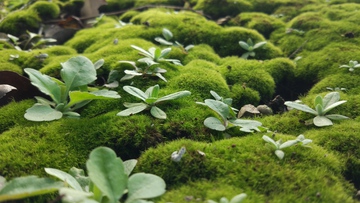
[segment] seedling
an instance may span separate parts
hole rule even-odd
[[[102,66],[103,60],[100,60],[94,64],[87,58],[82,56],[78,56],[70,59],[64,63],[60,63],[62,67],[61,72],[61,77],[64,82],[52,77],[45,75],[34,69],[26,68],[24,70],[29,76],[32,84],[38,88],[42,92],[50,97],[52,101],[42,97],[36,97],[37,103],[26,111],[24,117],[29,120],[34,121],[50,121],[59,119],[64,116],[77,117],[81,116],[74,111],[84,106],[93,100],[98,99],[104,100],[105,99],[113,99],[120,98],[117,92],[103,89],[104,90],[97,90],[89,92],[88,85],[96,80],[96,69],[100,66]]]
[[[134,45],[131,45],[131,47],[137,50],[138,50],[140,55],[145,56],[145,58],[138,59],[140,60],[147,63],[151,63],[153,62],[158,63],[166,61],[168,62],[172,62],[173,64],[182,66],[181,62],[179,60],[175,59],[165,59],[166,56],[170,53],[171,49],[172,48],[166,48],[162,50],[161,50],[158,48],[152,47],[147,51],[141,48]]]
[[[340,99],[340,94],[337,92],[330,92],[323,98],[319,95],[316,97],[314,102],[315,110],[304,104],[300,104],[296,102],[288,101],[285,102],[285,105],[294,109],[300,110],[305,112],[310,113],[316,116],[312,119],[305,121],[305,123],[312,123],[316,126],[320,127],[333,125],[332,121],[330,120],[341,120],[348,119],[348,117],[342,115],[336,114],[332,114],[326,115],[329,111],[338,106],[346,102],[345,100],[339,101]]]
[[[119,22],[115,24],[115,28],[121,28],[128,25],[132,25],[132,23],[126,23],[120,20],[117,21]]]
[[[166,70],[159,67],[153,68],[151,71],[150,69],[153,65],[157,65],[158,63],[148,60],[137,60],[141,63],[146,64],[146,66],[144,69],[137,67],[135,62],[131,61],[118,61],[121,63],[125,63],[129,64],[134,67],[134,70],[126,70],[124,71],[126,75],[120,79],[120,81],[129,80],[137,76],[144,76],[142,77],[151,76],[156,76],[166,82],[168,82],[162,74],[167,72]]]
[[[20,51],[25,50],[33,49],[37,48],[42,47],[47,44],[56,42],[56,39],[50,38],[43,38],[43,36],[38,34],[27,31],[27,34],[24,40],[20,41],[21,40],[17,37],[9,34],[7,36],[9,39],[10,43],[15,49]]]
[[[173,35],[171,31],[163,27],[162,34],[164,38],[160,37],[156,37],[155,40],[156,41],[163,45],[173,46],[177,46],[181,48],[181,49],[184,53],[188,53],[189,50],[195,46],[191,44],[185,47],[180,43],[176,41],[174,42],[169,41],[173,38]]]
[[[232,99],[228,98],[223,100],[216,92],[212,91],[211,90],[211,94],[215,97],[216,100],[212,99],[205,99],[204,103],[200,102],[195,102],[208,107],[214,111],[220,116],[221,120],[215,117],[209,117],[204,120],[204,125],[209,128],[215,130],[220,131],[224,131],[235,126],[240,127],[240,131],[247,132],[260,131],[259,127],[263,124],[262,123],[254,120],[237,119],[235,111],[239,111],[231,106]]]
[[[130,103],[124,102],[124,106],[128,108],[128,109],[122,111],[117,114],[119,116],[129,116],[138,113],[147,109],[150,109],[150,113],[156,118],[161,119],[166,119],[167,117],[166,113],[156,106],[158,104],[161,102],[181,98],[189,95],[192,93],[189,91],[182,91],[167,95],[163,97],[158,97],[159,89],[160,89],[158,84],[154,86],[150,87],[144,92],[137,88],[132,86],[124,86],[123,89],[130,94],[140,99],[145,102],[139,103]]]
[[[330,87],[326,87],[327,90],[334,91],[342,91],[346,92],[348,90],[346,88],[336,87],[334,88]]]
[[[153,174],[137,173],[129,176],[136,165],[137,160],[130,160],[123,162],[115,153],[112,149],[105,147],[98,147],[91,152],[89,158],[86,163],[87,172],[88,176],[85,176],[84,170],[73,167],[69,173],[53,168],[44,168],[47,173],[61,180],[57,181],[47,178],[40,178],[32,176],[16,178],[8,182],[0,176],[0,201],[16,200],[33,196],[51,193],[58,191],[62,202],[67,203],[79,202],[98,203],[118,203],[121,198],[126,195],[125,203],[148,202],[146,199],[154,198],[160,196],[165,193],[166,184],[162,178]]]
[[[241,58],[247,59],[249,56],[254,57],[255,57],[255,53],[254,50],[262,47],[268,42],[264,41],[257,43],[254,45],[252,39],[250,38],[246,41],[248,42],[243,41],[239,41],[240,46],[244,49],[248,51],[247,52],[243,54],[242,54]]]
[[[230,201],[230,202],[229,201],[226,197],[222,197],[219,202],[220,203],[238,203],[242,203],[243,201],[247,196],[245,193],[241,193],[241,194],[234,196]],[[212,200],[208,200],[207,203],[217,203],[217,202]]]
[[[360,66],[357,61],[350,60],[348,65],[342,65],[338,68],[348,68],[349,71],[352,72],[356,69],[354,68],[359,68]]]
[[[266,143],[271,143],[275,149],[275,154],[280,160],[283,159],[285,154],[283,150],[282,149],[289,147],[290,147],[299,143],[302,143],[303,146],[307,146],[308,144],[312,142],[313,141],[309,139],[305,139],[304,135],[300,134],[295,140],[289,140],[283,143],[281,139],[275,142],[273,139],[265,135],[262,137],[264,141],[268,142]]]

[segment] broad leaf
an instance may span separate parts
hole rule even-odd
[[[204,120],[204,125],[209,128],[215,130],[220,131],[224,131],[226,130],[226,126],[218,119],[214,117],[209,117]]]
[[[273,144],[276,149],[279,149],[279,147],[278,143],[277,143],[272,139],[266,135],[263,135],[262,139],[267,142]]]
[[[316,104],[314,105],[316,108],[317,105],[324,106],[323,103],[323,99],[319,94],[315,99],[314,103]]]
[[[61,89],[59,85],[50,77],[46,75],[44,75],[38,71],[34,69],[29,68],[25,68],[24,70],[29,76],[32,84],[38,88],[39,88],[39,90],[45,94],[50,96],[56,103],[61,103]]]
[[[323,111],[323,106],[319,104],[317,104],[315,108],[317,112],[317,115],[322,116],[326,113]]]
[[[205,102],[205,104],[220,115],[224,121],[227,120],[228,117],[230,113],[228,105],[220,101],[218,101],[210,99],[206,99]]]
[[[312,115],[317,115],[317,111],[316,111],[312,109],[308,106],[303,104],[301,104],[294,102],[290,101],[286,101],[284,104],[289,107],[299,110],[309,113],[314,114]]]
[[[163,179],[155,175],[151,174],[142,173],[138,173],[133,175],[129,178],[128,185],[128,196],[125,202],[126,203],[132,203],[134,200],[139,199],[147,199],[157,197],[165,193],[165,189],[166,185]]]
[[[159,88],[160,90],[159,85],[155,85],[154,87],[153,85],[153,88],[150,94],[150,97],[157,98],[158,98]]]
[[[326,115],[324,116],[332,120],[343,120],[348,119],[350,118],[342,115],[336,114],[328,114],[330,115]]]
[[[131,47],[141,52],[140,53],[140,54],[147,57],[152,58],[153,58],[153,55],[151,54],[147,51],[137,46],[133,45],[131,45]]]
[[[283,143],[279,146],[279,149],[283,149],[294,145],[298,143],[300,141],[296,140],[289,140]]]
[[[128,75],[140,76],[144,74],[142,73],[140,73],[134,70],[125,70],[124,73]]]
[[[221,101],[222,99],[223,98],[216,93],[216,92],[211,90],[210,93],[215,99],[216,100]]]
[[[268,42],[264,41],[262,42],[260,42],[254,45],[253,48],[254,49],[255,49],[259,48],[263,46]]]
[[[173,43],[164,39],[160,37],[156,37],[155,40],[156,41],[163,45],[168,45],[169,46],[173,45]]]
[[[173,38],[173,35],[171,31],[165,28],[163,28],[162,33],[166,40],[171,40],[169,39]]]
[[[280,159],[283,159],[284,155],[284,152],[281,150],[275,150],[275,152],[276,156]]]
[[[332,92],[328,93],[328,94],[324,96],[323,101],[323,106],[325,110],[329,105],[330,105],[334,103],[339,101],[340,99],[340,94],[337,92]]]
[[[157,48],[155,48],[154,55],[154,61],[158,61],[158,59],[163,58],[161,57],[162,53],[161,49]]]
[[[250,52],[245,52],[247,53],[242,54],[241,58],[247,59],[249,56]]]
[[[317,117],[313,118],[313,121],[314,125],[320,127],[333,125],[332,121],[328,118],[324,116],[315,116]]]
[[[165,119],[167,118],[166,113],[159,108],[155,106],[152,106],[150,110],[150,113],[156,118],[161,119]]]
[[[125,175],[124,166],[122,160],[116,156],[115,152],[111,149],[106,147],[98,147],[91,152],[88,161],[87,160],[86,165],[88,172],[89,178],[109,200],[109,203],[117,203],[124,193],[125,192],[128,179],[126,173]]]
[[[139,98],[144,101],[148,98],[148,95],[146,94],[141,90],[135,87],[131,86],[124,86],[123,89],[130,94],[138,98]]]
[[[98,201],[91,199],[90,199],[93,195],[92,193],[80,191],[69,188],[60,188],[59,193],[62,197],[61,200],[62,203],[99,203]]]
[[[158,99],[157,99],[155,103],[158,103],[163,101],[172,100],[184,97],[192,94],[190,93],[192,92],[188,91],[184,90],[186,91],[181,91],[167,95]]]
[[[68,91],[73,90],[78,87],[83,86],[85,86],[92,82],[96,80],[96,71],[94,66],[92,62],[87,58],[83,56],[78,56],[76,57],[70,58],[69,60],[64,63],[61,63],[62,67],[60,74],[61,74],[61,77],[65,83],[67,90]]]
[[[340,101],[333,103],[329,105],[323,110],[324,114],[336,107],[342,104],[348,102],[345,100],[341,100],[343,101]]]
[[[28,120],[33,121],[50,121],[59,119],[63,116],[62,112],[56,110],[46,105],[38,104],[36,104],[31,107],[32,108],[27,109],[25,115],[24,113],[24,117]]]
[[[222,197],[222,199],[221,197],[219,203],[229,203],[229,201],[226,197]]]
[[[161,75],[163,74],[159,73],[156,73],[155,75],[164,81],[167,82],[166,78]]]
[[[126,172],[127,176],[129,176],[135,167],[137,163],[137,160],[135,159],[129,159],[131,160],[127,160],[123,162],[124,166],[125,174]]]
[[[248,196],[244,193],[237,195],[233,197],[230,201],[230,203],[240,203]]]
[[[99,69],[102,65],[103,67],[104,61],[104,59],[101,59],[99,60],[94,63],[94,66],[95,70]]]
[[[129,116],[140,112],[144,110],[148,107],[148,105],[144,103],[133,103],[131,104],[136,104],[131,107],[116,114],[118,116]]]
[[[84,191],[87,191],[90,183],[90,181],[89,177],[85,176],[85,173],[83,169],[79,169],[75,167],[73,167],[69,170],[69,174],[74,177],[81,186]]]
[[[165,57],[170,53],[171,49],[170,47],[168,48],[166,48],[162,50],[160,55],[159,58],[160,59]]]
[[[54,176],[58,178],[70,186],[74,189],[79,191],[83,191],[82,187],[81,186],[74,177],[67,173],[58,169],[52,168],[45,168],[46,173],[48,173],[50,175]]]
[[[248,50],[249,50],[249,46],[246,42],[242,41],[239,41],[239,44],[243,49]]]
[[[116,99],[120,98],[120,96],[116,91],[106,90],[99,90],[97,91],[89,92],[73,91],[69,92],[70,101],[67,105],[67,107],[70,107],[78,103],[88,100],[95,100]]]
[[[51,193],[56,191],[60,188],[64,186],[62,182],[55,181],[51,179],[47,178],[40,178],[36,176],[25,176],[27,177],[22,177],[16,178],[6,183],[4,187],[0,190],[0,202],[5,201],[22,199],[23,198],[35,196],[45,194]]]

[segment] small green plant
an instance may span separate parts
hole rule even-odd
[[[150,109],[150,113],[156,118],[161,119],[166,119],[167,117],[166,113],[156,106],[158,104],[165,101],[172,100],[184,97],[189,95],[192,93],[189,91],[182,91],[161,97],[159,97],[159,89],[160,89],[159,85],[155,85],[155,86],[150,87],[144,92],[137,88],[132,86],[124,86],[123,89],[130,94],[140,99],[145,102],[137,103],[129,103],[125,102],[124,105],[127,109],[122,111],[117,114],[119,116],[129,116],[138,113],[147,109]]]
[[[166,56],[170,53],[171,49],[172,48],[166,48],[162,50],[158,48],[152,47],[147,51],[137,46],[133,45],[131,45],[131,47],[137,50],[138,50],[140,55],[145,56],[145,58],[138,59],[141,60],[140,61],[148,63],[152,63],[151,61],[158,63],[166,61],[167,62],[172,62],[173,64],[182,66],[181,62],[177,59],[165,59]]]
[[[349,71],[352,72],[356,69],[354,68],[359,68],[360,66],[357,61],[350,60],[348,65],[342,65],[338,68],[348,68]]]
[[[211,91],[210,93],[213,95],[216,100],[212,99],[205,99],[204,103],[200,102],[195,102],[198,104],[203,105],[208,107],[214,111],[220,116],[221,120],[215,117],[209,117],[204,120],[204,125],[209,128],[215,130],[220,131],[224,131],[235,126],[240,127],[241,131],[245,132],[262,131],[258,128],[263,124],[261,122],[253,120],[237,119],[236,114],[237,109],[231,107],[232,99],[228,98],[224,99],[215,92]]]
[[[27,31],[27,35],[25,35],[23,39],[21,39],[15,36],[8,34],[7,36],[11,45],[16,49],[20,51],[24,50],[28,50],[38,48],[42,48],[47,44],[56,42],[56,39],[50,38],[45,38],[41,35]]]
[[[132,25],[132,23],[126,23],[120,20],[117,20],[119,21],[115,24],[115,28],[121,28],[128,25]]]
[[[254,57],[255,57],[255,53],[254,50],[262,47],[268,42],[264,41],[257,43],[256,42],[255,46],[251,38],[250,38],[246,41],[248,42],[243,41],[239,41],[240,46],[244,49],[248,51],[247,52],[243,54],[242,54],[241,58],[247,59],[249,56]]]
[[[226,197],[222,197],[219,202],[220,203],[242,203],[243,201],[247,196],[245,193],[240,193],[242,194],[239,194],[235,196],[229,201]],[[207,203],[217,203],[217,202],[212,200],[208,200]]]
[[[73,111],[84,106],[93,100],[98,99],[112,99],[120,98],[117,92],[104,89],[102,90],[96,90],[89,92],[90,88],[87,86],[96,80],[96,69],[103,65],[103,60],[100,60],[94,64],[87,58],[83,56],[78,56],[70,59],[64,63],[61,63],[62,67],[61,72],[61,77],[64,82],[52,77],[45,75],[34,69],[26,68],[24,70],[29,76],[32,84],[38,88],[42,92],[50,97],[52,101],[42,97],[36,97],[37,103],[26,111],[24,117],[29,120],[34,121],[50,121],[59,119],[64,116],[77,117],[81,115]]]
[[[288,101],[285,102],[285,105],[294,109],[300,110],[305,112],[310,113],[316,116],[312,119],[305,121],[305,123],[309,123],[312,124],[312,123],[316,126],[320,127],[333,125],[332,121],[330,120],[341,120],[348,119],[348,117],[342,115],[336,114],[332,114],[326,115],[329,111],[338,106],[346,102],[345,100],[339,101],[340,99],[340,94],[337,92],[330,92],[323,98],[319,95],[316,97],[314,102],[315,110],[304,104],[300,104],[296,102]]]
[[[50,193],[58,190],[63,203],[119,203],[121,198],[126,195],[125,203],[150,202],[145,200],[160,196],[165,193],[165,189],[166,185],[163,179],[153,174],[137,173],[129,176],[136,165],[137,160],[130,160],[123,162],[115,153],[112,149],[105,147],[98,147],[91,152],[89,158],[86,163],[87,172],[88,176],[85,176],[84,170],[73,167],[69,173],[53,168],[44,168],[47,173],[61,180],[61,182],[46,178],[40,178],[32,176],[16,178],[7,183],[4,178],[0,176],[0,201],[16,200],[28,197]]]
[[[281,139],[275,142],[274,140],[266,135],[263,135],[262,139],[268,143],[272,144],[272,145],[275,149],[275,154],[279,159],[283,159],[285,154],[283,150],[282,149],[289,147],[290,147],[299,143],[302,143],[302,147],[303,146],[309,147],[307,145],[313,141],[309,139],[305,139],[304,135],[300,134],[295,140],[289,140],[283,143]]]
[[[348,90],[346,88],[336,87],[334,88],[330,87],[326,87],[327,90],[334,91],[342,91],[346,92]]]
[[[149,68],[153,66],[159,64],[150,60],[138,60],[140,63],[145,64],[146,64],[146,67],[145,68],[141,68],[137,67],[135,62],[131,61],[118,61],[121,63],[125,63],[129,64],[135,68],[134,70],[126,70],[124,71],[126,75],[119,80],[121,81],[128,80],[133,78],[137,76],[143,76],[141,77],[152,76],[156,76],[166,82],[168,82],[162,74],[167,72],[166,70],[159,67],[156,67],[152,69]]]
[[[164,38],[160,37],[156,37],[155,40],[156,41],[163,45],[173,46],[177,46],[181,48],[181,49],[184,53],[188,53],[189,50],[195,46],[191,44],[185,47],[180,43],[176,41],[174,42],[168,41],[171,40],[173,37],[173,35],[171,31],[163,27],[162,34]]]

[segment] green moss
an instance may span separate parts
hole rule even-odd
[[[11,128],[15,126],[26,126],[30,124],[35,124],[32,122],[30,122],[25,119],[24,116],[26,109],[30,108],[34,103],[34,101],[32,100],[24,100],[26,101],[17,102],[13,102],[6,105],[0,108],[0,133],[2,133]]]
[[[231,87],[231,98],[233,99],[232,106],[238,109],[247,104],[258,105],[260,102],[260,96],[258,91],[254,90],[253,89],[240,84],[236,84]]]
[[[17,72],[15,73],[21,74],[23,73],[22,68],[15,64],[8,62],[3,62],[5,63],[0,62],[0,71],[6,71],[4,70],[8,71]]]
[[[252,12],[254,13],[249,13],[243,12],[231,20],[230,20],[228,24],[232,26],[242,26],[248,28],[257,30],[260,33],[266,38],[269,38],[270,34],[275,30],[280,28],[285,27],[285,23],[283,22],[279,19],[273,16],[270,16],[266,14],[262,13]]]
[[[84,4],[84,0],[70,0],[66,2],[65,2],[62,8],[63,11],[71,15],[78,16],[80,16],[80,11]]]
[[[254,60],[250,60],[239,59],[235,60],[230,60],[222,64],[219,68],[220,73],[225,77],[228,84],[231,85],[239,84],[240,85],[244,85],[258,92],[260,96],[262,102],[266,102],[271,99],[275,91],[275,83],[273,79],[268,72],[261,68],[261,63]],[[226,61],[226,59],[223,60]]]
[[[74,37],[67,41],[67,42],[63,45],[68,46],[74,49],[79,53],[83,53],[85,50],[87,48],[94,43],[98,42],[97,41],[96,37],[102,36],[103,31],[99,29],[93,28],[89,29],[84,29],[77,32]]]
[[[177,89],[188,90],[192,92],[192,97],[197,101],[202,101],[207,98],[209,98],[209,94],[210,90],[212,90],[223,96],[228,96],[230,92],[225,80],[220,73],[214,70],[203,68],[202,66],[198,66],[197,67],[195,63],[191,63],[181,68],[181,74],[169,80],[168,84],[170,88]]]
[[[206,180],[211,181],[221,179],[222,181],[239,188],[248,188],[257,193],[265,195],[268,201],[281,202],[301,202],[307,198],[315,201],[317,192],[321,193],[321,202],[343,201],[348,202],[352,202],[351,196],[354,189],[349,189],[340,174],[344,166],[334,155],[320,147],[312,145],[312,149],[299,147],[295,147],[284,150],[286,154],[284,161],[280,161],[275,155],[272,149],[265,146],[264,142],[261,138],[261,134],[218,141],[210,144],[195,142],[191,140],[180,140],[149,149],[141,155],[136,171],[150,172],[160,176],[164,179],[169,189],[175,188],[181,185],[186,185],[189,181]],[[184,145],[187,150],[181,161],[178,163],[170,161],[170,156],[173,151],[179,150]],[[295,138],[292,136],[278,135],[275,139],[283,138],[285,140]],[[204,152],[205,156],[200,155],[197,150]],[[326,158],[323,157],[327,154]]]
[[[115,12],[117,11],[129,9],[129,8],[134,7],[134,2],[132,1],[125,1],[111,0],[107,0],[106,2],[107,4],[100,7],[99,10],[100,13]]]
[[[349,94],[360,94],[359,90],[360,84],[359,85],[360,77],[360,76],[356,74],[351,74],[350,72],[348,73],[341,73],[330,75],[326,77],[319,82],[313,86],[309,92],[309,94],[313,94],[320,93],[326,91],[327,86],[328,87],[333,88],[339,87],[337,88],[347,88],[346,92]]]
[[[55,3],[43,1],[37,1],[28,8],[31,10],[33,10],[37,12],[40,18],[44,19],[42,20],[47,20],[55,18],[57,18],[60,13],[60,9],[58,5]]]
[[[139,11],[134,10],[130,10],[126,12],[119,16],[119,20],[123,21],[124,22],[129,22],[132,18],[140,13]]]
[[[233,1],[227,0],[223,1],[219,0],[199,0],[193,9],[197,10],[201,10],[208,15],[215,19],[222,17],[229,16],[233,16],[237,15],[242,12],[251,11],[252,7],[251,3],[245,0],[237,0]]]
[[[200,59],[204,60],[217,64],[220,62],[220,58],[209,45],[205,44],[199,44],[194,47],[189,51],[184,60],[183,63],[186,64],[192,61],[193,60]]]
[[[36,11],[32,10],[18,10],[20,11],[15,11],[8,14],[0,23],[0,32],[5,32],[3,33],[11,34],[16,36],[20,36],[22,34],[26,33],[26,31],[30,31],[33,32],[39,28],[40,19],[37,14]]]
[[[292,28],[301,30],[306,31],[313,29],[320,28],[329,28],[332,26],[331,25],[330,21],[323,17],[319,14],[315,12],[305,12],[307,13],[303,13],[292,19],[288,24],[288,26]]]
[[[135,0],[135,4],[134,6],[136,7],[148,5],[152,4],[159,5],[165,5],[178,6],[182,6],[184,5],[184,1],[180,0],[149,0],[145,1],[141,0]]]

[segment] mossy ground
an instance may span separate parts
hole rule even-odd
[[[6,41],[0,52],[0,70],[9,70],[22,74],[24,68],[33,68],[54,77],[60,77],[61,64],[73,56],[84,55],[94,62],[100,59],[106,60],[103,67],[97,70],[99,79],[96,84],[103,84],[111,70],[118,70],[121,78],[126,70],[134,70],[131,66],[118,61],[136,61],[143,57],[130,45],[135,45],[147,50],[151,47],[168,48],[155,41],[155,37],[161,37],[163,28],[169,29],[173,34],[171,41],[195,46],[187,52],[174,45],[167,58],[180,59],[184,66],[177,66],[168,62],[162,62],[156,65],[167,70],[163,75],[167,82],[155,77],[136,77],[132,80],[121,82],[119,87],[114,89],[121,95],[121,99],[92,102],[78,111],[81,115],[80,119],[63,118],[57,121],[40,123],[28,121],[23,117],[25,110],[34,104],[35,100],[13,102],[0,108],[0,174],[8,178],[31,174],[44,176],[44,167],[58,168],[66,171],[73,166],[83,168],[90,151],[98,146],[109,146],[124,160],[137,157],[140,163],[135,170],[159,175],[166,181],[168,192],[155,202],[204,202],[208,199],[218,200],[224,196],[229,198],[244,191],[249,196],[244,202],[358,202],[354,197],[360,187],[358,122],[360,113],[359,80],[360,69],[350,73],[346,68],[339,69],[339,65],[348,64],[350,60],[359,60],[359,3],[352,1],[333,1],[326,3],[320,0],[295,1],[287,0],[238,0],[234,1],[202,0],[188,2],[187,6],[202,10],[204,15],[198,12],[169,10],[165,8],[130,10],[119,16],[106,16],[94,27],[81,30],[63,45],[28,51],[17,51]],[[327,87],[348,89],[340,97],[348,102],[330,111],[352,118],[345,121],[335,121],[334,126],[319,128],[313,125],[305,125],[304,121],[314,117],[310,114],[295,110],[269,116],[257,116],[251,119],[260,121],[277,139],[290,140],[301,134],[313,140],[312,148],[295,147],[285,148],[285,160],[279,160],[272,149],[260,138],[264,133],[246,133],[233,129],[225,133],[207,129],[203,123],[206,117],[217,115],[210,109],[195,103],[211,98],[210,90],[216,91],[220,96],[233,98],[233,106],[238,109],[247,104],[266,104],[278,94],[286,100],[300,99],[312,108],[315,95],[328,93]],[[36,31],[43,18],[56,17],[58,7],[61,12],[78,13],[83,1],[64,1],[58,2],[38,2],[27,9],[11,13],[0,22],[0,31],[19,36],[27,30]],[[168,118],[164,120],[154,118],[148,110],[128,117],[120,117],[115,114],[125,109],[123,102],[141,102],[121,88],[125,85],[132,85],[144,91],[155,84],[160,84],[160,96],[187,89],[193,94],[182,99],[160,103],[158,107],[165,111]],[[255,42],[268,41],[265,47],[255,50],[256,55],[245,60],[239,57],[246,52],[238,43],[249,38]],[[113,0],[99,10],[107,12],[144,5],[144,1],[122,2]],[[179,150],[183,145],[188,149],[180,163],[171,161],[170,156],[172,152]],[[146,2],[180,6],[185,6],[183,1],[162,0]],[[212,20],[228,16],[229,21],[221,25]],[[118,20],[133,23],[118,28]],[[49,54],[46,59],[40,60],[37,56],[43,53]],[[18,59],[10,60],[10,55],[17,55]],[[204,157],[197,150],[204,152]],[[303,58],[295,61],[298,56]]]

